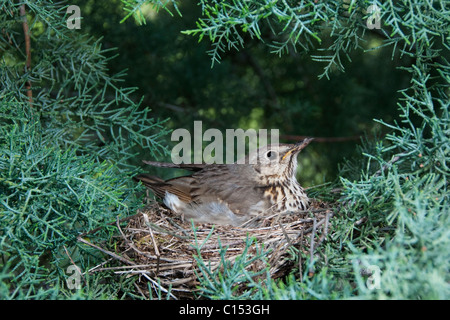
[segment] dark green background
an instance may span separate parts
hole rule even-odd
[[[232,50],[223,54],[221,63],[212,67],[211,59],[207,52],[212,47],[208,40],[198,43],[198,38],[182,34],[181,31],[195,28],[195,22],[202,13],[194,1],[180,4],[181,17],[174,12],[174,18],[163,9],[159,13],[148,11],[147,24],[139,26],[133,17],[120,24],[125,14],[120,1],[77,0],[72,3],[80,6],[83,19],[80,31],[103,37],[104,48],[117,48],[118,57],[109,62],[111,74],[127,69],[124,86],[139,87],[138,93],[144,97],[143,105],[151,108],[155,118],[170,118],[168,125],[171,129],[184,128],[193,131],[193,120],[203,120],[203,129],[254,128],[279,129],[281,135],[324,137],[351,137],[347,142],[314,142],[299,157],[301,174],[299,180],[306,186],[334,180],[338,173],[338,164],[356,154],[355,145],[362,142],[357,137],[367,135],[369,139],[385,132],[372,119],[382,119],[390,123],[397,112],[398,90],[408,86],[409,74],[395,68],[409,61],[392,55],[392,48],[388,47],[372,51],[355,50],[350,55],[351,63],[346,57],[342,57],[346,71],[332,70],[330,79],[317,77],[323,72],[324,63],[312,61],[310,55],[293,51],[281,56],[270,54],[270,47],[259,41],[246,40],[247,46],[238,51]],[[364,45],[366,50],[381,44],[381,38],[377,33],[368,31],[370,35]],[[323,37],[323,48],[332,40]],[[168,141],[169,149],[177,143]],[[312,53],[326,55],[322,50]]]

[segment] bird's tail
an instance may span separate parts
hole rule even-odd
[[[205,168],[206,164],[183,164],[185,163],[178,164],[162,162],[152,161],[148,161],[144,160],[143,162],[148,165],[156,167],[167,168],[176,168],[189,170],[193,171],[197,171],[201,170]]]
[[[140,174],[138,175],[133,177],[133,178],[136,182],[140,182],[145,186],[153,191],[158,197],[163,198],[164,198],[165,194],[165,188],[167,185],[164,180],[155,176],[153,176],[146,174]]]

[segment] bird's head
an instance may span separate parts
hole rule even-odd
[[[250,164],[252,164],[256,172],[257,179],[260,183],[267,184],[272,184],[280,182],[280,180],[289,179],[295,179],[295,177],[297,166],[297,155],[314,139],[310,138],[307,138],[295,144],[272,144],[262,147],[250,154],[247,158]]]

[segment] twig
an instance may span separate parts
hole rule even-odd
[[[85,278],[81,271],[81,270],[75,263],[69,253],[65,245],[63,245],[63,247],[65,251],[66,254],[70,260],[72,264],[73,265],[74,265],[78,272],[81,276],[85,284],[87,285],[86,279]]]
[[[164,229],[153,223],[149,222],[145,222],[148,227],[165,234],[167,234],[182,240],[188,240],[191,238],[188,236],[181,236],[172,231]]]
[[[325,143],[338,142],[342,142],[360,140],[362,136],[357,135],[359,136],[339,137],[312,137],[314,138],[314,142]],[[294,141],[298,141],[303,140],[307,138],[311,138],[311,136],[293,135],[280,135],[280,139],[284,139]]]
[[[85,272],[85,273],[89,273],[98,271],[99,270],[103,268],[99,268],[107,264],[112,261],[113,258],[109,258],[111,259],[108,259],[93,267]]]
[[[187,230],[183,228],[179,225],[171,218],[166,216],[165,219],[173,226],[179,230],[188,238],[189,238],[189,234]]]
[[[316,246],[316,248],[319,247],[322,242],[326,239],[328,232],[328,227],[329,223],[330,213],[328,210],[326,213],[325,220],[325,222],[323,230],[324,230],[322,235],[321,236]],[[333,213],[330,215],[333,216]]]
[[[316,230],[317,228],[317,227],[321,226],[325,221],[325,219],[321,219],[320,221],[315,224]],[[307,228],[309,229],[301,230],[306,234],[310,233],[314,228],[314,224],[313,227]],[[312,223],[316,222],[316,218],[312,218],[311,220],[310,218],[308,222],[314,222]]]
[[[95,228],[86,232],[80,234],[79,237],[85,237],[86,235],[95,233],[100,230],[103,230],[104,228],[104,226],[100,226],[100,227]],[[140,214],[139,211],[138,213],[126,217],[121,219],[120,222],[124,222],[133,218],[139,214]],[[108,225],[112,225],[116,224],[116,221],[112,222],[107,224]]]
[[[157,257],[157,267],[156,274],[159,274],[160,258],[160,253],[158,247],[158,246],[154,237],[152,229],[149,225],[150,225],[149,219],[147,214],[143,213],[143,216],[145,223],[147,226],[149,230],[153,245],[153,246],[155,250],[155,254]]]
[[[358,220],[353,224],[356,226],[362,225],[361,224],[366,222],[368,219],[367,217],[362,217],[362,218]]]
[[[99,266],[97,266],[89,270],[89,272],[115,271],[115,273],[120,273],[120,272],[124,273],[129,271],[124,271],[122,270],[134,269],[130,271],[130,272],[138,270],[146,269],[148,271],[152,270],[150,271],[154,272],[153,269],[154,265],[152,264],[145,264],[141,265],[135,265],[111,267],[107,267],[99,268]],[[168,270],[172,271],[176,268],[188,268],[192,267],[192,262],[185,261],[175,262],[174,260],[175,263],[160,264],[164,267],[160,267],[160,271],[164,271]],[[149,269],[146,268],[151,268]]]
[[[301,231],[300,242],[299,248],[298,259],[299,269],[300,281],[303,282],[303,270],[302,266],[301,247],[303,243],[304,234],[303,230]]]
[[[226,251],[231,251],[234,246],[239,246],[245,243],[245,239],[241,239],[236,241],[223,243],[214,243],[206,245],[206,244],[202,246],[202,251],[204,252],[217,250],[221,248],[227,247],[231,247]],[[198,250],[197,249],[194,244],[190,244],[187,248],[187,250],[194,251]]]
[[[400,159],[402,157],[408,154],[404,152],[397,155],[392,159],[382,166],[379,170],[375,172],[373,176],[375,177],[379,175],[385,170]]]
[[[133,283],[138,292],[139,292],[144,299],[148,299],[147,295],[146,297],[145,295],[136,283],[135,282]]]
[[[97,249],[106,254],[120,261],[129,265],[135,265],[135,264],[127,259],[120,256],[114,253],[104,249],[86,240],[79,236],[77,239],[79,241],[92,247]]]
[[[310,260],[309,264],[310,264],[308,275],[311,277],[313,274],[314,276],[314,270],[313,272],[312,266],[314,250],[314,240],[317,226],[316,221],[316,220],[314,217],[312,232],[311,236],[310,251]]]
[[[120,221],[117,216],[117,218],[116,225],[124,240],[127,245],[132,249],[139,254],[147,257],[152,259],[155,258],[151,255],[138,249],[133,242],[128,239],[123,232],[120,226]],[[159,257],[158,258],[159,260]]]
[[[289,246],[292,246],[292,244],[291,240],[288,235],[282,223],[281,222],[280,220],[279,224],[281,228],[283,235],[284,235]]]
[[[144,272],[142,272],[142,275],[150,281],[153,285],[158,287],[160,290],[168,294],[173,298],[176,300],[178,300],[172,293],[163,287],[154,280],[147,275],[144,270]]]
[[[22,18],[23,22],[22,24],[24,33],[25,41],[25,47],[27,59],[26,58],[25,72],[30,72],[31,70],[31,45],[29,28],[28,21],[26,15],[26,9],[25,4],[22,4],[20,8],[20,14]],[[26,89],[27,89],[26,93],[29,101],[30,107],[32,107],[33,101],[33,99],[31,87],[31,81],[29,80],[27,81],[26,82]]]
[[[186,110],[182,107],[173,104],[161,102],[156,105],[169,109],[173,111],[180,112],[185,112]]]

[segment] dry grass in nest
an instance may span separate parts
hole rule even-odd
[[[79,237],[79,241],[94,247],[110,256],[122,265],[117,267],[103,267],[103,264],[89,271],[93,272],[110,271],[121,274],[140,275],[142,286],[137,286],[137,290],[145,297],[149,297],[147,282],[149,282],[156,292],[170,293],[171,298],[194,298],[194,292],[198,290],[199,283],[197,262],[194,257],[200,252],[203,261],[208,261],[211,270],[222,267],[221,256],[226,248],[225,256],[227,260],[232,262],[244,252],[248,237],[255,240],[248,250],[249,255],[255,254],[256,250],[255,244],[264,245],[264,250],[268,252],[264,261],[256,258],[250,267],[254,273],[269,267],[270,276],[274,279],[288,275],[294,267],[302,268],[301,260],[296,267],[288,248],[293,247],[313,256],[314,250],[326,237],[329,227],[329,219],[336,213],[332,205],[314,200],[309,209],[299,213],[276,214],[252,222],[253,227],[238,227],[203,224],[195,225],[195,235],[190,222],[185,221],[157,203],[152,203],[127,220],[127,225],[121,228],[119,220],[116,225],[120,232],[119,245],[114,253]]]

